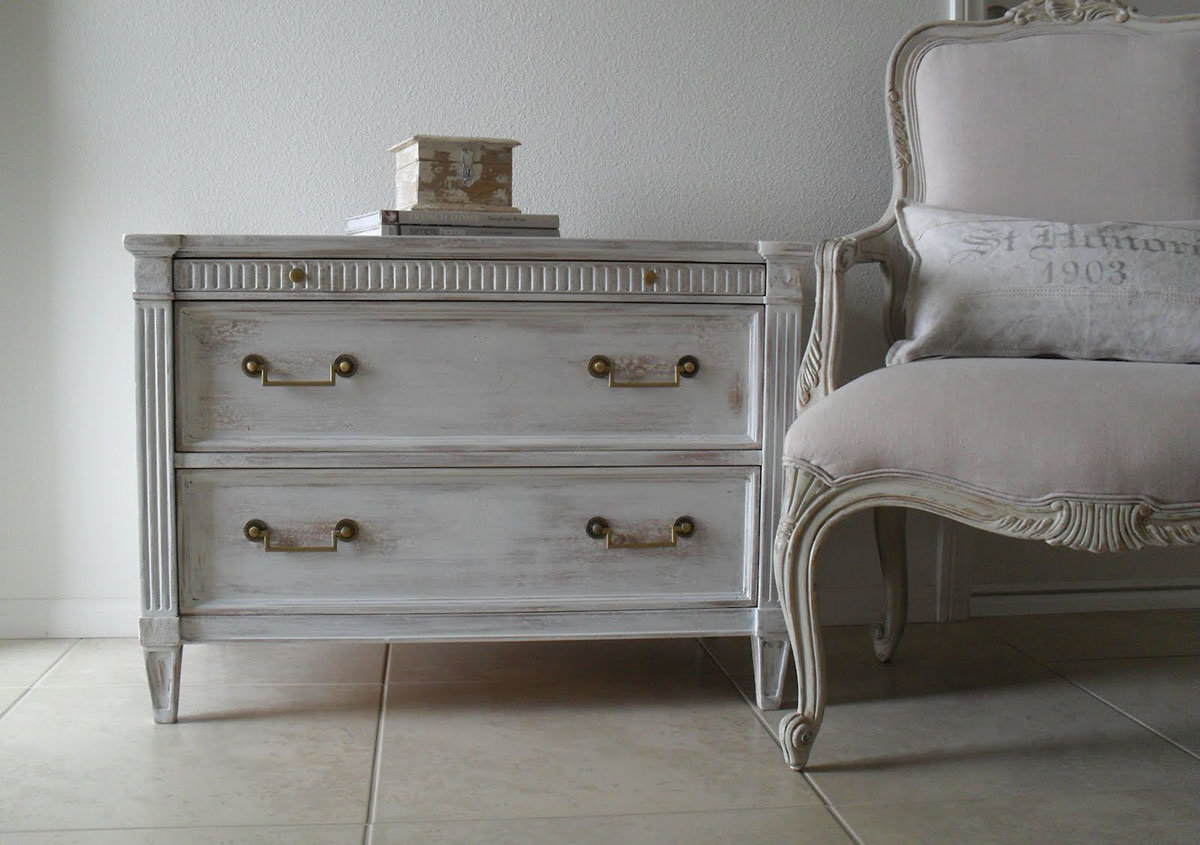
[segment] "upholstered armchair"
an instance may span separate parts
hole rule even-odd
[[[890,660],[904,631],[907,604],[904,509],[917,509],[995,533],[1095,552],[1200,543],[1200,222],[1200,17],[1147,19],[1116,2],[1041,0],[1020,5],[999,22],[932,24],[908,34],[891,56],[885,85],[894,176],[891,205],[878,224],[853,235],[822,241],[816,259],[816,308],[798,387],[799,414],[784,447],[785,494],[773,558],[799,680],[799,706],[780,723],[781,744],[792,769],[803,769],[822,723],[825,691],[821,633],[814,595],[819,547],[830,526],[851,513],[872,510],[885,584],[884,617],[873,633],[878,659]],[[880,264],[888,284],[885,326],[891,345],[887,366],[837,387],[843,277],[851,264]]]

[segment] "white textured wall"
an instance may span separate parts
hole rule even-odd
[[[390,197],[390,144],[413,132],[488,134],[522,139],[516,162],[516,203],[530,212],[557,212],[570,236],[705,239],[810,239],[873,222],[885,204],[889,183],[880,79],[889,49],[908,27],[947,14],[946,0],[835,0],[467,2],[273,2],[0,0],[0,348],[4,367],[0,446],[0,633],[130,633],[137,595],[131,279],[132,262],[119,245],[125,231],[337,233],[345,215],[384,206]],[[981,548],[981,574],[988,582],[1073,580],[1084,572],[1078,559],[1047,558],[1033,545]],[[830,595],[846,597],[875,578],[871,539],[862,520],[837,529],[821,584]],[[856,373],[879,362],[878,287],[865,272],[852,292],[848,370]],[[917,530],[914,581],[918,617],[929,607],[931,531]],[[1101,573],[1113,582],[1138,574],[1137,562],[1114,563]],[[1159,575],[1187,579],[1191,559],[1172,557]]]

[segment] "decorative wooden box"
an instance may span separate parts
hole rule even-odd
[[[396,191],[395,208],[402,210],[446,210],[520,213],[512,204],[512,150],[520,142],[507,139],[415,135],[390,149],[396,153]]]

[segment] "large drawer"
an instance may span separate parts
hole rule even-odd
[[[751,604],[757,544],[758,468],[736,466],[671,468],[368,470],[183,470],[178,473],[180,596],[183,613],[335,613],[678,608]],[[335,540],[335,525],[351,519],[354,527]]]
[[[759,444],[761,309],[755,306],[521,303],[262,303],[197,302],[176,305],[177,444],[180,450],[495,448],[561,447],[706,449],[753,448]],[[341,355],[352,357],[352,374],[330,374]],[[288,381],[327,382],[323,385],[276,385]]]

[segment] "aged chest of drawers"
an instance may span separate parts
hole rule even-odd
[[[760,705],[776,707],[786,659],[786,635],[768,563],[780,492],[777,458],[794,403],[803,273],[811,255],[799,244],[681,243],[492,238],[251,237],[130,235],[124,243],[135,259],[142,603],[141,632],[156,721],[175,721],[183,643],[227,640],[332,639],[385,642],[459,640],[752,635]]]

